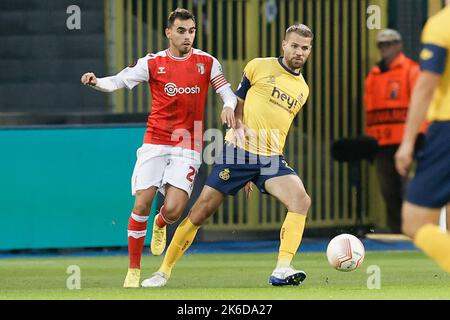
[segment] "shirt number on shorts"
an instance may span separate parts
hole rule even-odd
[[[197,174],[197,170],[194,167],[190,166],[189,168],[189,172],[186,177],[187,180],[191,183],[192,183],[194,179],[196,174]]]

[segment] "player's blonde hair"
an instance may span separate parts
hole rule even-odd
[[[303,24],[297,23],[292,25],[286,29],[285,40],[289,34],[294,32],[306,38],[311,38],[312,40],[314,39],[314,35],[311,29],[307,26]]]

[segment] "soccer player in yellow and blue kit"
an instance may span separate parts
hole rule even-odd
[[[260,58],[250,61],[245,68],[243,77],[236,93],[238,100],[236,115],[239,124],[227,134],[222,156],[217,160],[198,199],[193,206],[188,216],[178,227],[168,248],[161,266],[152,276],[141,283],[142,287],[162,287],[166,284],[177,261],[192,243],[199,228],[218,209],[226,195],[234,195],[243,187],[253,182],[264,193],[272,194],[286,206],[288,212],[281,228],[279,253],[277,264],[269,279],[269,283],[276,286],[291,285],[299,285],[306,277],[306,273],[291,266],[292,260],[299,247],[303,234],[307,214],[311,201],[300,179],[293,169],[289,167],[282,154],[287,134],[293,120],[305,103],[309,94],[309,89],[300,71],[311,53],[314,34],[306,25],[296,24],[288,27],[283,44],[283,56],[279,58]],[[244,139],[239,139],[245,127],[250,134]]]
[[[450,217],[450,102],[450,0],[446,0],[447,6],[437,14],[429,19],[422,33],[423,49],[421,53],[421,67],[422,71],[413,93],[405,130],[403,141],[396,154],[396,167],[400,174],[407,175],[412,162],[414,144],[420,125],[426,116],[431,124],[427,133],[423,150],[418,155],[418,163],[415,175],[408,187],[405,201],[402,208],[403,222],[402,228],[404,233],[413,239],[416,246],[422,250],[440,265],[445,271],[450,272],[450,232],[442,232],[438,226],[440,208],[447,206],[447,225]]]

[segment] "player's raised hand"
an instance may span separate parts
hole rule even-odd
[[[228,127],[229,128],[235,128],[236,126],[236,124],[234,112],[233,108],[229,107],[224,107],[222,112],[221,115],[222,124],[226,124]]]
[[[244,187],[245,195],[246,193],[246,197],[248,200],[250,196],[252,191],[253,191],[253,185],[251,181],[249,181]]]
[[[97,83],[97,79],[94,73],[90,72],[83,74],[81,78],[81,83],[85,85],[90,85],[95,86]]]
[[[395,155],[395,165],[398,172],[401,176],[405,177],[407,176],[412,164],[413,160],[414,144],[402,143],[398,149]]]

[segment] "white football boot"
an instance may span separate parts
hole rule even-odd
[[[276,268],[273,272],[269,279],[269,284],[276,286],[284,286],[289,285],[298,286],[304,281],[306,277],[306,273],[303,271],[294,269],[292,266]]]
[[[142,281],[141,286],[144,287],[164,287],[166,284],[168,280],[166,275],[162,272],[154,272],[151,277],[146,279]]]

